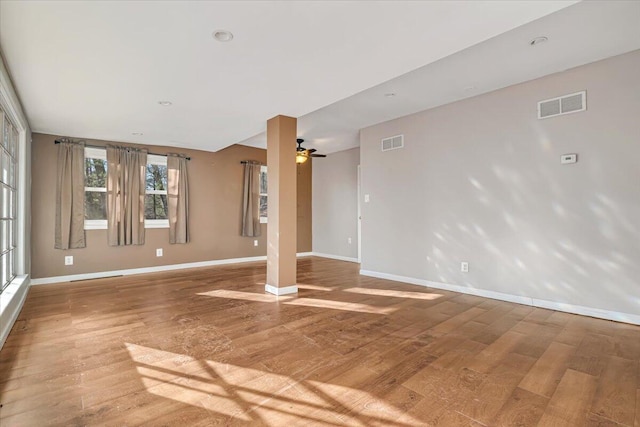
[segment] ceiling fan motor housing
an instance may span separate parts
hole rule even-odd
[[[313,154],[318,150],[314,149],[305,149],[302,145],[303,141],[304,143],[304,139],[298,138],[296,140],[298,146],[296,149],[296,151],[307,157],[326,157],[326,155],[320,154]]]

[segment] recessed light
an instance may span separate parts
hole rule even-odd
[[[227,42],[231,41],[234,37],[232,33],[230,31],[224,30],[218,30],[214,31],[212,35],[213,35],[214,39],[221,42]]]
[[[168,101],[158,101],[158,104],[162,106],[171,106],[172,104],[172,102]]]
[[[389,98],[392,97],[396,96],[396,93],[385,93],[384,96]]]
[[[132,135],[136,136],[140,136],[144,134],[141,132],[132,132]]]
[[[548,41],[548,38],[544,36],[539,36],[541,37],[537,37],[532,40],[531,40],[529,44],[532,46],[535,46],[543,43]]]

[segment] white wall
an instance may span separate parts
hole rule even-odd
[[[640,50],[515,86],[366,128],[361,133],[362,194],[370,194],[370,203],[363,204],[362,270],[462,286],[473,293],[481,290],[616,312],[611,318],[637,322],[640,317],[640,78]],[[586,90],[588,111],[538,121],[537,101]],[[398,134],[405,135],[405,148],[382,153],[380,149],[381,138]],[[560,154],[578,153],[578,164],[560,165]],[[469,273],[460,272],[460,261],[470,262]]]
[[[312,204],[313,252],[326,255],[349,258],[353,260],[357,259],[358,255],[357,245],[358,241],[357,228],[357,169],[360,158],[359,147],[328,155],[325,159],[313,159],[312,186]],[[351,244],[347,241],[351,237]]]

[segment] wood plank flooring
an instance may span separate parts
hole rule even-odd
[[[357,264],[312,257],[300,259],[298,271],[299,294],[295,297],[275,297],[264,293],[265,263],[253,263],[32,287],[20,316],[0,354],[0,423],[3,427],[59,425],[160,426],[260,425],[377,426],[640,426],[640,327],[360,276]]]

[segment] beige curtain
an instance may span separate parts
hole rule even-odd
[[[169,241],[170,244],[183,244],[190,242],[188,218],[188,202],[189,196],[187,166],[188,160],[182,156],[174,154],[167,154],[168,187]]]
[[[242,225],[241,236],[256,237],[261,236],[261,227],[259,214],[260,194],[260,171],[261,165],[256,163],[246,162],[244,169],[243,203],[242,212]]]
[[[121,147],[107,146],[107,218],[108,228],[107,233],[109,246],[136,245],[142,245],[145,241],[145,228],[144,224],[145,214],[144,207],[145,203],[145,184],[147,155],[147,151]]]
[[[56,204],[55,245],[55,249],[63,249],[82,248],[86,247],[84,225],[85,212],[84,207],[85,196],[84,189],[84,143],[60,142],[58,148],[57,169]]]

